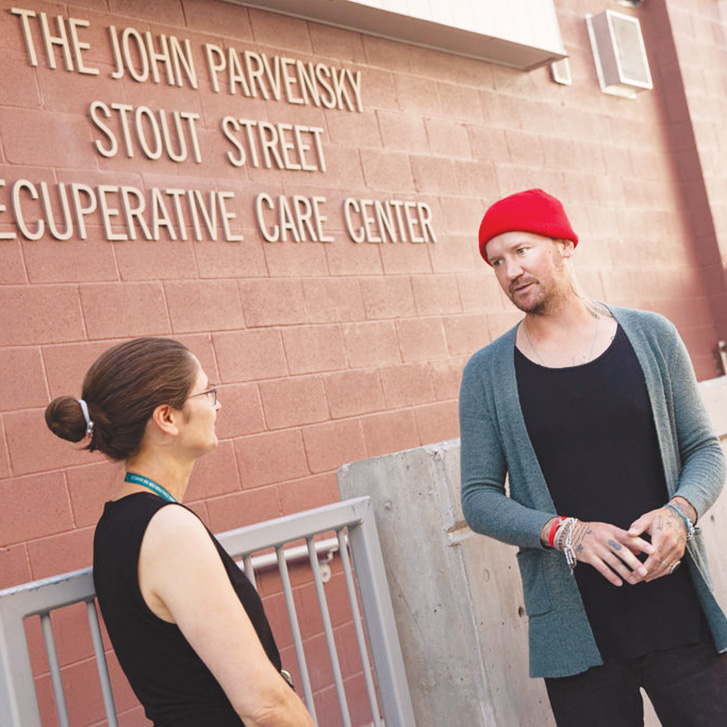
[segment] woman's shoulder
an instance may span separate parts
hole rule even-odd
[[[150,493],[135,493],[106,503],[103,514],[96,527],[96,539],[118,543],[120,539],[138,541],[142,539],[146,546],[150,543],[156,547],[172,549],[186,547],[190,540],[198,544],[200,540],[210,540],[212,536],[200,518],[188,507],[179,503],[168,502]]]
[[[155,533],[169,542],[179,545],[186,545],[186,540],[192,538],[196,540],[201,538],[211,540],[211,534],[197,514],[181,503],[168,503],[164,502],[153,514],[146,529],[150,533]]]
[[[170,503],[149,492],[136,492],[105,503],[102,518],[115,519],[124,519],[154,515],[159,509]]]
[[[111,543],[130,543],[140,540],[143,536],[150,522],[167,503],[150,493],[136,493],[115,500],[111,500],[106,502],[101,516],[96,524],[95,535],[96,543],[107,541]]]

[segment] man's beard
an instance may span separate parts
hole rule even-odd
[[[518,286],[523,284],[523,281],[517,281],[512,284],[508,290],[508,296],[516,307],[525,313],[529,314],[538,315],[545,312],[551,296],[545,294],[538,296],[535,300],[528,302],[518,300],[517,295],[514,290]],[[539,285],[538,281],[534,279],[527,282],[533,285]]]
[[[573,291],[572,285],[565,286],[565,266],[562,258],[557,254],[554,247],[552,254],[553,265],[552,276],[546,276],[546,284],[536,277],[519,279],[510,284],[507,291],[508,296],[517,308],[527,314],[538,315],[544,314],[553,303],[558,301],[566,295],[565,287],[569,287]],[[536,297],[528,303],[516,300],[515,288],[524,284],[531,284],[538,289]],[[526,298],[530,297],[529,292]]]

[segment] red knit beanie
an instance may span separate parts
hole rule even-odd
[[[506,232],[516,231],[533,233],[556,239],[564,239],[572,241],[576,247],[579,238],[571,227],[563,206],[559,200],[540,189],[532,189],[508,196],[496,202],[486,211],[479,229],[479,247],[482,257],[489,263],[485,250],[487,243],[493,238]]]

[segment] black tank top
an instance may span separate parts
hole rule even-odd
[[[142,540],[150,519],[164,506],[175,506],[150,493],[136,493],[107,504],[95,531],[93,577],[101,612],[119,662],[149,719],[158,727],[239,727],[243,724],[216,680],[176,626],[160,619],[151,612],[144,600],[138,585],[138,560]],[[244,574],[210,532],[235,591],[246,611],[271,662],[279,671],[280,657],[258,593]]]
[[[515,362],[519,397],[528,433],[558,513],[588,521],[608,522],[625,529],[642,514],[663,506],[668,498],[656,430],[643,372],[625,333],[619,325],[614,341],[602,355],[584,365],[562,368],[546,368],[531,361],[516,349]],[[590,565],[580,564],[574,572],[593,633],[603,658],[633,658],[655,651],[709,640],[709,631],[686,566],[650,583],[614,587]]]

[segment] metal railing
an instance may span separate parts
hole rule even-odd
[[[387,727],[414,727],[415,723],[372,506],[368,497],[362,497],[226,532],[217,537],[233,558],[242,558],[242,568],[253,583],[261,551],[274,549],[283,590],[305,701],[312,715],[316,719],[312,687],[287,564],[290,549],[285,544],[305,540],[326,641],[343,727],[350,727],[352,723],[318,557],[316,535],[334,532],[343,571],[374,727],[382,727],[382,717]],[[59,726],[69,726],[67,705],[51,620],[51,611],[85,602],[101,690],[109,727],[117,727],[118,723],[97,612],[91,570],[86,569],[0,591],[0,726],[5,727],[42,727],[24,623],[31,616],[40,616]],[[328,539],[325,546],[327,552],[336,547]]]

